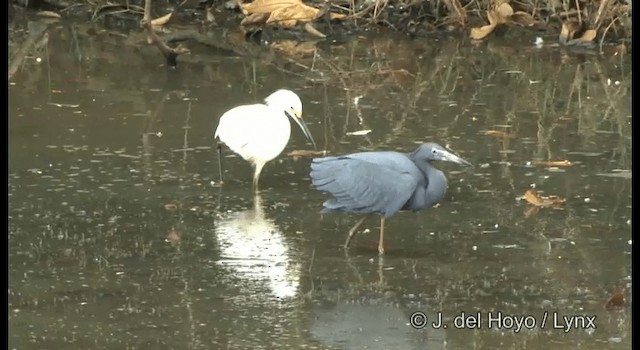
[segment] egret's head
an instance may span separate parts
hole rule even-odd
[[[314,148],[317,146],[307,126],[302,117],[302,103],[298,95],[291,91],[286,89],[280,89],[268,96],[265,100],[265,104],[275,108],[282,109],[285,113],[287,115],[296,122],[303,132],[306,138],[313,144]]]
[[[429,162],[430,161],[446,161],[468,166],[473,166],[470,163],[458,156],[447,150],[443,147],[435,143],[425,143],[418,148],[414,153],[416,158],[422,160]]]
[[[265,99],[265,104],[280,109],[280,108],[287,113],[290,117],[298,119],[302,118],[302,103],[298,95],[293,92],[285,89],[281,89],[276,91],[270,95]]]

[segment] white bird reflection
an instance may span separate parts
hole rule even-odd
[[[289,298],[296,295],[299,283],[299,269],[297,265],[289,256],[289,250],[282,234],[275,222],[265,216],[260,195],[256,194],[254,198],[254,208],[243,211],[229,213],[228,215],[217,221],[215,230],[221,253],[218,263],[234,271],[239,277],[258,282],[267,282],[270,292],[277,298]]]

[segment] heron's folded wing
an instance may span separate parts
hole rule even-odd
[[[343,157],[330,157],[314,159],[311,165],[311,177],[313,185],[320,191],[329,193],[335,197],[324,203],[324,207],[329,210],[362,213],[379,213],[389,217],[399,211],[412,195],[419,181],[410,170],[398,169],[382,164],[378,164],[364,160],[345,156]]]

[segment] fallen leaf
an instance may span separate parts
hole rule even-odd
[[[304,28],[308,33],[317,37],[324,38],[327,36],[321,32],[314,27],[310,22],[306,22],[308,23],[305,23]]]
[[[268,18],[269,18],[269,14],[267,13],[253,13],[249,15],[248,15],[241,21],[241,25],[244,26],[254,24],[260,24],[265,23]]]
[[[564,203],[567,200],[561,198],[557,196],[551,196],[545,197],[541,196],[533,189],[528,189],[524,195],[524,199],[529,203],[536,206],[541,207],[547,207],[556,205]]]
[[[151,25],[155,27],[159,27],[164,25],[168,22],[171,17],[173,13],[170,13],[166,15],[152,20],[150,21]]]
[[[480,27],[472,28],[470,33],[470,37],[475,40],[480,40],[486,37],[487,36],[494,30],[495,26],[496,25],[491,25],[487,25]]]
[[[276,10],[281,8],[285,8],[291,6],[301,3],[301,0],[257,0],[250,3],[241,5],[244,14],[247,15],[253,13],[264,13],[268,14]]]
[[[597,33],[596,30],[591,29],[587,29],[583,34],[578,40],[582,42],[592,42],[595,38]]]
[[[580,26],[578,22],[574,21],[567,21],[562,23],[561,33],[560,33],[559,37],[559,41],[561,44],[565,44],[574,37],[575,33],[579,30]]]
[[[358,136],[370,134],[369,133],[373,130],[367,129],[363,130],[362,130],[351,132],[346,132],[346,135],[353,136]]]
[[[528,27],[533,25],[536,24],[536,21],[532,15],[526,12],[522,11],[517,11],[511,15],[510,20],[514,23],[521,25],[525,27]]]
[[[489,130],[485,132],[485,135],[492,136],[500,138],[515,138],[515,135],[506,133],[502,131],[494,130]]]
[[[314,7],[309,6],[305,4],[300,0],[257,0],[248,4],[241,4],[243,12],[246,16],[257,13],[270,14],[265,23],[287,28],[295,26],[299,22],[309,22],[314,20],[318,14],[320,10]],[[330,19],[342,19],[346,17],[345,15],[330,12]]]
[[[618,288],[614,293],[612,296],[605,305],[605,309],[609,310],[623,307],[625,303],[624,297],[624,293],[625,289],[623,288]]]
[[[512,8],[509,4],[505,2],[500,5],[495,9],[495,13],[497,16],[498,23],[506,23],[508,19],[512,16],[514,12]]]
[[[325,150],[321,151],[309,150],[295,150],[290,152],[286,155],[293,157],[305,157],[322,156],[326,156],[328,152]]]
[[[532,164],[536,165],[554,167],[565,167],[574,165],[570,161],[566,160],[561,160],[559,161],[532,161]]]
[[[48,18],[54,18],[58,19],[61,18],[61,15],[55,12],[51,11],[41,11],[37,13],[38,16]]]
[[[298,21],[310,21],[314,18],[316,13],[317,13],[318,9],[300,3],[292,6],[277,9],[272,12],[269,18],[266,22],[268,24],[276,24],[282,27],[289,28],[295,26]]]

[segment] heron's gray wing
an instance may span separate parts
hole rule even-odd
[[[387,162],[377,163],[367,160],[345,156],[340,157],[330,157],[313,159],[311,166],[311,177],[313,185],[320,191],[330,193],[334,198],[323,203],[324,211],[339,211],[359,213],[379,213],[388,217],[399,211],[405,204],[415,191],[418,181],[414,169],[407,169],[388,166]],[[408,166],[415,167],[409,160]]]

